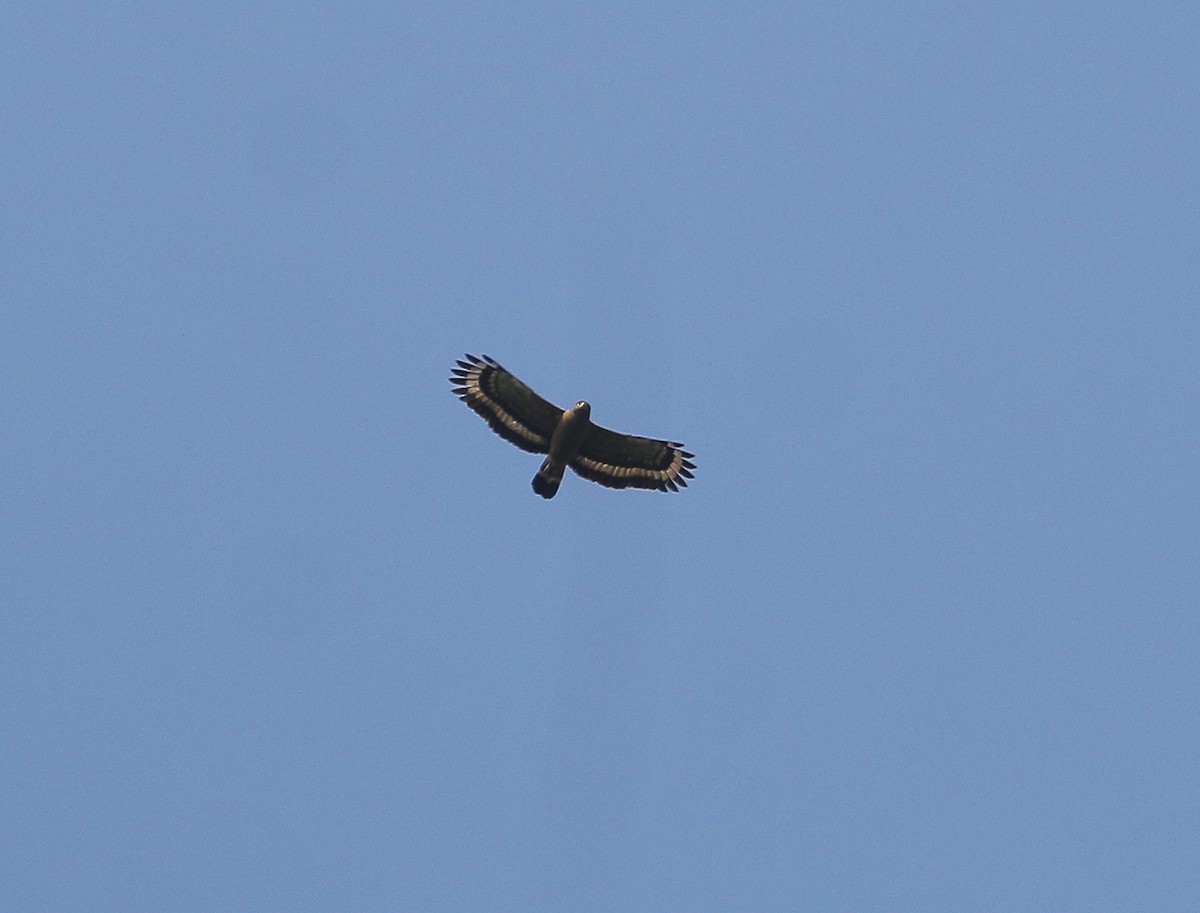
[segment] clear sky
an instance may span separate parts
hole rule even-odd
[[[33,911],[1154,911],[1200,910],[1200,12],[1194,3],[838,3],[800,4],[20,3],[0,13],[0,308],[0,910]],[[600,425],[684,442],[697,454],[697,480],[681,494],[609,491],[572,475],[549,503],[528,487],[539,460],[505,443],[451,395],[446,375],[463,352],[490,354],[559,405],[587,398]]]

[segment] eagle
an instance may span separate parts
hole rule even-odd
[[[581,401],[566,411],[545,400],[489,356],[478,357],[467,354],[450,373],[453,392],[486,421],[496,433],[525,451],[548,455],[532,481],[532,490],[545,499],[555,497],[567,465],[582,477],[613,489],[636,488],[664,491],[677,491],[693,478],[693,455],[677,443],[618,433],[591,423],[589,402]]]

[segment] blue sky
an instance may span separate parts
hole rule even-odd
[[[1185,5],[1011,3],[968,9],[942,4],[459,5],[372,3],[337,5],[19,3],[2,14],[0,333],[0,599],[0,908],[14,911],[465,910],[1193,911],[1200,905],[1200,496],[1200,117],[1199,15]],[[697,481],[682,494],[607,491],[570,474],[553,502],[529,491],[538,459],[504,443],[449,393],[448,369],[463,352],[489,353],[558,404],[587,398],[600,425],[683,441],[697,454]]]

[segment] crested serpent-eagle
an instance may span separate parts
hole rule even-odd
[[[591,423],[589,403],[582,401],[565,411],[542,398],[489,356],[477,357],[468,354],[452,371],[450,379],[454,393],[485,420],[496,433],[525,451],[548,455],[532,482],[533,490],[544,498],[552,498],[557,492],[567,465],[579,475],[607,487],[677,491],[693,477],[693,454],[682,449],[683,444],[618,433]]]

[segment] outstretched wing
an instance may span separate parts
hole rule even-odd
[[[474,411],[484,418],[495,432],[523,450],[536,453],[548,453],[552,435],[563,414],[562,410],[542,398],[494,360],[485,355],[481,358],[467,354],[451,372],[450,382],[454,385],[453,391]]]
[[[687,480],[692,478],[695,465],[692,461],[693,454],[683,450],[681,444],[618,433],[592,424],[583,440],[576,456],[568,463],[578,475],[608,487],[619,489],[629,487],[667,491],[674,491],[687,486]]]

